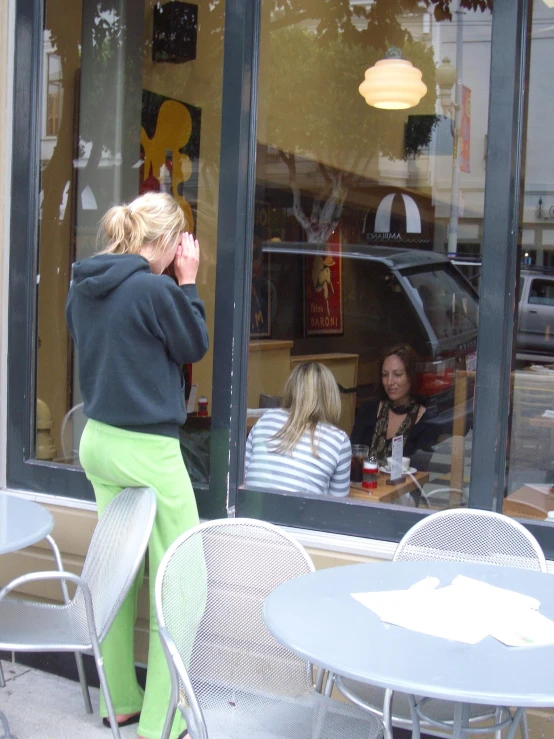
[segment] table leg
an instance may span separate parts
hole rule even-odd
[[[414,695],[409,695],[408,697],[410,709],[412,724],[412,739],[420,739],[420,725],[419,716],[417,712],[416,701]]]
[[[454,719],[453,724],[452,739],[467,739],[468,735],[466,730],[469,726],[469,704],[455,703],[454,706]]]
[[[12,734],[10,732],[9,726],[6,718],[4,714],[0,711],[0,722],[3,728],[4,734],[0,739],[16,739],[16,737]]]
[[[331,672],[329,672],[327,676],[327,681],[326,681],[324,693],[325,697],[330,697],[332,693],[335,681],[335,674]]]
[[[512,722],[507,732],[506,739],[514,739],[515,734],[520,724],[520,722],[525,723],[526,719],[525,712],[525,708],[518,708],[513,715]],[[525,733],[522,727],[522,737]]]

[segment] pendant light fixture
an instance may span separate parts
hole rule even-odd
[[[427,87],[422,81],[422,72],[407,60],[402,58],[401,50],[396,47],[390,47],[386,53],[385,58],[377,61],[375,65],[365,70],[365,78],[359,87],[359,92],[364,98],[367,104],[377,108],[395,110],[406,109],[416,106],[427,92]]]

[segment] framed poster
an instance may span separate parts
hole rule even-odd
[[[272,294],[270,284],[270,255],[263,251],[261,240],[255,237],[253,249],[250,326],[250,337],[255,338],[269,338],[271,333]]]
[[[305,259],[305,317],[306,335],[311,336],[320,335],[343,334],[342,285],[342,261],[340,240],[337,236],[336,242],[328,242],[326,250],[316,254],[308,254]]]
[[[268,204],[263,202],[256,202],[254,216],[254,236],[253,240],[251,298],[250,323],[250,338],[269,338],[271,334],[271,322],[272,300],[270,284],[270,254],[263,249],[263,242],[269,240],[270,228],[270,208]]]

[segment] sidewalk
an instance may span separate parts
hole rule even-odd
[[[80,684],[70,680],[14,663],[2,661],[6,684],[6,688],[0,688],[0,710],[5,714],[12,734],[19,739],[108,739],[112,737],[111,731],[103,726],[98,712],[99,692],[98,688],[90,688],[93,711],[92,715],[86,714]],[[121,739],[136,737],[137,725],[132,725],[120,730]],[[0,739],[2,739],[2,728],[0,723]]]
[[[102,725],[98,712],[99,689],[90,688],[94,714],[90,715],[86,713],[79,683],[25,666],[9,662],[2,661],[6,684],[6,688],[0,688],[0,710],[6,715],[12,735],[18,739],[111,739],[112,733]],[[530,739],[554,739],[554,714],[548,711],[538,711],[529,716]],[[133,725],[120,729],[121,739],[136,739],[137,726]],[[395,739],[409,739],[410,732],[394,729]],[[0,722],[0,739],[3,739],[2,727]],[[520,739],[519,731],[515,738]]]

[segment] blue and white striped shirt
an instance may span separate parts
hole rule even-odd
[[[315,445],[319,456],[313,456],[310,431],[306,431],[300,439],[292,452],[282,453],[271,451],[279,444],[271,439],[284,425],[288,417],[288,411],[281,409],[269,409],[260,419],[251,430],[246,443],[245,482],[248,487],[279,490],[299,493],[324,494],[340,497],[348,495],[350,486],[351,444],[346,433],[335,426],[319,423],[315,431]]]

